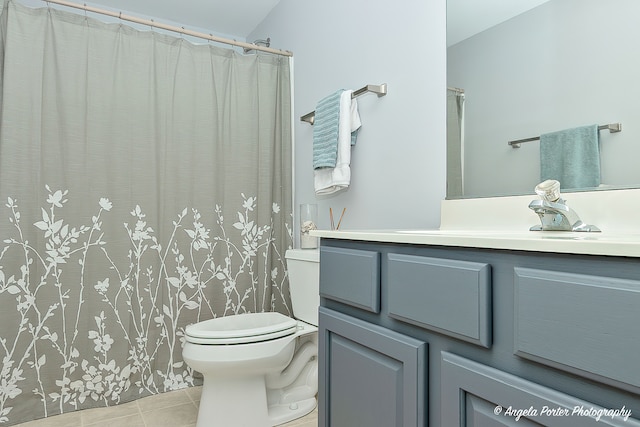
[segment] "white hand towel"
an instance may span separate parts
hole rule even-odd
[[[346,189],[350,184],[351,175],[350,170],[350,162],[352,139],[352,133],[358,130],[361,125],[356,99],[352,99],[353,90],[346,90],[341,94],[340,103],[339,134],[338,137],[338,150],[335,168],[326,168],[314,169],[314,184],[316,195],[328,195]]]

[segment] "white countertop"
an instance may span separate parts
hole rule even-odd
[[[479,230],[439,230],[343,230],[338,231],[322,230],[315,230],[310,233],[316,237],[352,240],[446,246],[530,251],[614,256],[640,257],[640,234],[618,233],[552,232],[533,231],[515,232],[500,230],[493,231]]]
[[[441,221],[439,229],[407,230],[400,229],[392,230],[316,230],[311,233],[319,237],[353,240],[481,248],[615,256],[640,257],[640,189],[567,193],[564,197],[585,223],[596,225],[603,232],[567,232],[529,231],[530,226],[539,224],[538,216],[527,206],[537,196],[523,196],[452,200],[443,200],[441,206]]]

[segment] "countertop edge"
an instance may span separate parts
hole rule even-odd
[[[457,247],[494,249],[557,253],[631,257],[640,257],[640,240],[623,240],[619,238],[602,235],[598,236],[572,233],[571,235],[545,232],[532,232],[529,236],[502,234],[498,232],[494,235],[474,235],[472,231],[467,234],[456,231],[448,235],[446,231],[434,230],[434,234],[429,234],[429,231],[408,233],[401,230],[346,230],[342,231],[320,230],[313,230],[310,235],[323,238],[363,241],[369,241],[423,245],[452,246]]]

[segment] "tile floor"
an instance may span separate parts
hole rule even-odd
[[[188,389],[169,392],[147,397],[131,402],[112,407],[90,409],[68,413],[17,425],[16,427],[195,427],[201,387],[193,387]],[[306,416],[283,425],[283,427],[317,427],[317,409]]]

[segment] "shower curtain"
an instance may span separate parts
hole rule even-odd
[[[464,93],[459,90],[448,88],[447,91],[447,190],[446,194],[448,199],[461,198],[464,194],[464,179],[463,175],[464,167],[464,145],[463,128],[464,106]]]
[[[268,54],[245,55],[208,44],[197,45],[152,31],[138,31],[121,24],[106,24],[85,16],[48,8],[32,9],[11,1],[2,5],[0,56],[0,331],[0,423],[8,425],[78,409],[112,405],[152,394],[188,387],[202,381],[181,359],[185,325],[201,320],[243,312],[275,311],[291,314],[284,252],[292,245],[290,68],[287,58]]]

